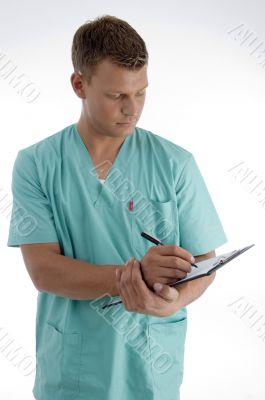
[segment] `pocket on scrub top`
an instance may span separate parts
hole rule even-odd
[[[183,381],[184,365],[184,355],[187,326],[187,318],[178,321],[174,321],[157,323],[152,323],[148,325],[148,332],[150,355],[150,362],[153,379],[153,383],[155,388],[155,393],[166,400],[177,399],[179,398],[179,389]]]
[[[137,252],[136,256],[142,258],[151,246],[157,246],[140,235],[142,231],[146,232],[160,241],[165,245],[173,245],[177,244],[177,234],[178,230],[177,223],[177,200],[171,200],[164,202],[148,199],[143,207],[136,209],[134,213],[132,213],[132,243],[133,249]]]
[[[35,386],[34,391],[39,394],[40,398],[46,398],[47,395],[53,395],[56,399],[58,394],[63,400],[73,400],[78,396],[80,391],[79,386],[79,371],[81,363],[81,333],[66,333],[61,331],[49,322],[45,325],[44,342],[43,348],[37,353],[37,366]]]

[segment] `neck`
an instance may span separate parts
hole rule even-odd
[[[89,152],[95,159],[99,159],[108,157],[111,158],[115,158],[120,148],[126,137],[127,136],[119,137],[113,137],[97,133],[92,127],[87,124],[80,118],[77,124],[77,128],[80,135],[85,145]]]

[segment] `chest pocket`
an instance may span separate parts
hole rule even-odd
[[[150,199],[144,207],[137,210],[131,215],[132,220],[131,224],[132,228],[132,246],[136,254],[137,258],[141,257],[142,258],[151,246],[157,246],[140,235],[142,231],[146,232],[160,241],[165,245],[179,245],[179,232],[178,223],[177,200],[171,200],[163,202]]]

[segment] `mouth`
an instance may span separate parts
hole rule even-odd
[[[117,123],[118,125],[125,126],[131,126],[135,124],[137,122],[135,121],[131,122],[129,122]]]

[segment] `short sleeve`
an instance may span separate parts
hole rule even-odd
[[[15,160],[12,173],[12,190],[13,200],[7,246],[12,247],[18,247],[22,244],[44,243],[51,242],[59,242],[55,227],[53,215],[50,203],[43,191],[40,182],[34,156],[25,149],[19,151]]]
[[[227,242],[227,238],[216,210],[198,166],[192,153],[184,166],[177,183],[176,191],[179,219],[180,246],[190,252],[192,255],[197,256],[214,250],[218,247]]]

